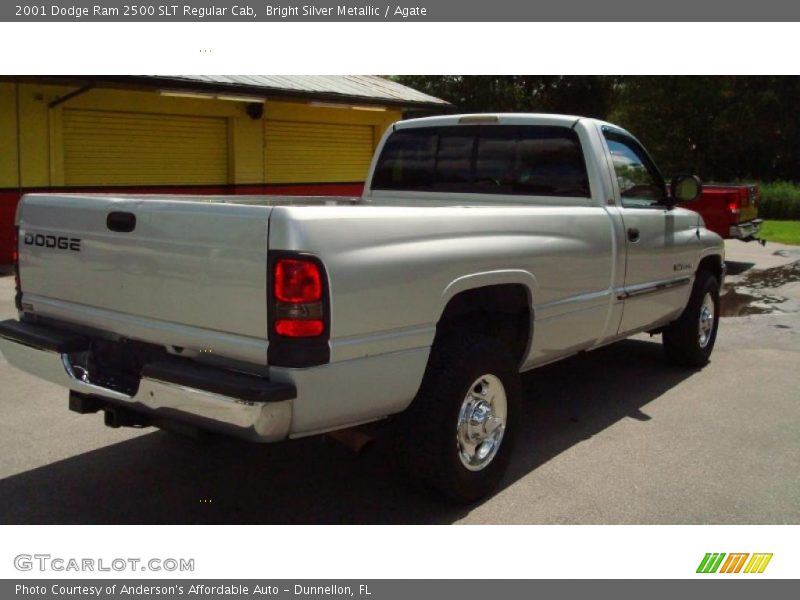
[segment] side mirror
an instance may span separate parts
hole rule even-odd
[[[674,203],[689,202],[696,200],[700,195],[702,191],[702,182],[697,176],[685,174],[680,174],[673,178],[670,185],[671,198]]]

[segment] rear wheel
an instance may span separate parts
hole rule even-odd
[[[719,283],[715,276],[707,271],[700,271],[697,275],[688,305],[678,320],[668,326],[663,333],[663,345],[666,357],[673,364],[691,367],[701,367],[707,364],[715,343],[719,319]]]
[[[471,502],[488,494],[498,485],[510,460],[521,399],[520,378],[512,355],[503,343],[491,337],[475,334],[452,335],[436,340],[420,390],[411,406],[398,420],[398,441],[405,465],[410,475],[424,482],[456,502]]]

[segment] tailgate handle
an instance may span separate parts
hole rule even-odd
[[[115,211],[108,214],[107,221],[107,226],[109,230],[117,232],[126,233],[131,232],[135,229],[136,223],[136,218],[134,214],[127,212]]]

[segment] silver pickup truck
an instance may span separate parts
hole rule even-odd
[[[641,144],[624,129],[592,119],[557,115],[481,114],[407,120],[394,124],[379,143],[362,198],[247,196],[200,197],[63,194],[25,195],[18,210],[17,320],[0,323],[0,348],[10,364],[69,389],[69,407],[80,413],[104,412],[106,424],[220,431],[262,443],[347,428],[390,417],[398,452],[411,472],[453,499],[471,502],[496,486],[510,459],[521,402],[520,372],[645,331],[662,334],[667,359],[695,368],[707,363],[717,335],[719,291],[725,269],[723,242],[696,213],[674,206],[698,197],[701,185],[695,176],[677,176],[668,185]]]

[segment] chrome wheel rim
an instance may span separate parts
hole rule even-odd
[[[700,309],[698,335],[699,346],[704,349],[710,342],[712,334],[714,322],[714,302],[711,293],[706,293],[703,299]]]
[[[488,466],[496,455],[503,439],[507,421],[507,398],[504,386],[499,378],[490,374],[485,374],[474,381],[464,399],[459,411],[457,430],[457,446],[459,458],[464,467],[471,471],[479,471]]]

